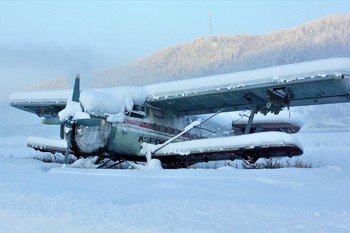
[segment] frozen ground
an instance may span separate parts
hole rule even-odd
[[[302,133],[297,136],[304,142],[305,152],[301,158],[307,162],[312,162],[316,168],[306,169],[289,168],[270,170],[247,170],[224,167],[216,169],[146,170],[101,170],[63,167],[58,164],[47,164],[32,158],[40,154],[25,147],[26,135],[55,135],[59,132],[55,127],[43,126],[35,123],[39,119],[29,114],[21,113],[19,117],[15,113],[9,120],[0,119],[0,232],[136,232],[350,232],[350,132]],[[29,116],[25,120],[21,116]]]

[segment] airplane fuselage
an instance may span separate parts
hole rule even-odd
[[[130,112],[126,112],[123,121],[109,122],[101,126],[75,126],[73,130],[72,149],[76,155],[85,156],[98,155],[103,154],[107,157],[116,158],[114,159],[124,158],[136,160],[145,160],[145,156],[140,152],[142,143],[156,144],[161,144],[182,132],[186,126],[201,116],[186,117],[176,116],[169,113],[164,113],[155,109],[146,109],[142,106],[136,106],[135,111]],[[226,136],[232,134],[232,120],[227,116],[221,115],[212,120],[207,122],[199,128],[194,129],[180,137],[176,140],[177,142],[207,138],[211,136]]]

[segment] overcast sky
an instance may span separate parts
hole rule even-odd
[[[0,87],[0,98],[7,97],[11,92],[22,91],[29,86],[45,80],[64,76],[73,79],[76,72],[80,72],[82,77],[88,79],[95,73],[101,70],[127,63],[146,56],[160,49],[189,41],[199,37],[206,37],[209,32],[209,14],[211,14],[211,22],[213,34],[261,34],[299,25],[323,16],[350,13],[350,0],[268,0],[194,1],[105,1],[101,0],[69,1],[30,1],[0,0],[0,76],[2,83]]]

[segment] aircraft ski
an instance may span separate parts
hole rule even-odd
[[[73,90],[49,91],[16,93],[10,96],[11,106],[43,117],[43,124],[58,125],[60,130],[60,138],[51,140],[40,138],[28,138],[28,146],[38,150],[63,153],[67,159],[69,154],[73,154],[77,157],[97,156],[114,160],[146,161],[149,155],[156,158],[169,167],[185,167],[197,162],[227,159],[243,159],[253,163],[260,158],[280,157],[285,156],[291,157],[303,154],[303,146],[292,134],[298,132],[302,126],[302,118],[295,113],[281,110],[296,106],[302,106],[350,102],[350,58],[333,58],[235,73],[153,84],[141,87],[116,87],[80,90],[80,78],[77,74]],[[231,112],[241,112],[236,114]]]

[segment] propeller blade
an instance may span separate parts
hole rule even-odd
[[[67,165],[68,164],[68,160],[70,149],[72,142],[71,135],[72,137],[71,133],[72,134],[71,130],[67,133],[67,137],[66,139],[67,143],[67,147],[64,155],[65,155],[64,163]]]
[[[63,139],[64,139],[64,132],[65,126],[66,125],[62,124],[60,126],[60,138]]]
[[[79,102],[80,94],[80,74],[77,74],[75,80],[73,92],[72,97],[72,101]]]
[[[65,122],[61,122],[59,118],[57,117],[53,117],[51,118],[46,118],[42,119],[41,123],[43,124],[50,125],[64,125]]]
[[[75,121],[77,125],[88,126],[102,126],[107,122],[103,119],[79,119]]]

